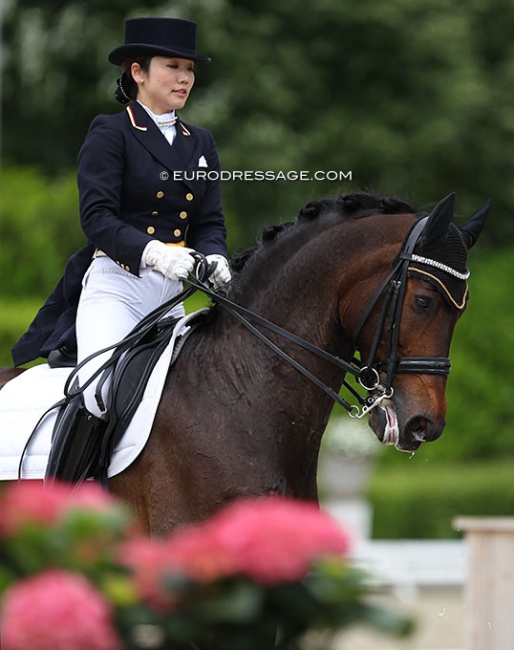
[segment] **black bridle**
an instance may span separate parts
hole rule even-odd
[[[436,374],[448,376],[451,369],[451,363],[449,357],[398,357],[397,354],[401,317],[405,296],[409,266],[414,249],[426,225],[428,217],[424,217],[415,223],[403,244],[392,271],[381,285],[359,321],[352,338],[355,343],[359,334],[382,297],[382,306],[368,360],[360,365],[359,383],[367,390],[376,392],[366,398],[366,413],[385,399],[392,397],[393,391],[392,385],[395,374]],[[377,359],[377,351],[383,336],[386,342],[385,362]],[[384,372],[386,377],[383,382],[380,378]]]
[[[452,366],[448,357],[397,357],[400,323],[406,288],[409,264],[412,259],[413,251],[426,224],[428,217],[424,217],[415,223],[403,244],[392,271],[384,281],[363,314],[352,337],[355,347],[357,338],[372,312],[382,298],[382,306],[371,350],[365,363],[355,358],[350,362],[331,354],[300,337],[272,323],[266,319],[238,305],[210,289],[199,277],[207,275],[197,271],[197,279],[190,278],[188,282],[194,287],[200,290],[231,314],[260,340],[288,363],[320,388],[339,404],[356,417],[362,417],[382,402],[392,397],[394,390],[392,386],[395,374],[402,373],[448,375]],[[345,380],[343,384],[359,402],[360,407],[347,401],[285,352],[255,326],[260,326],[280,336],[354,376],[358,382],[369,394],[364,398]],[[386,342],[386,353],[384,362],[377,358],[378,348],[383,337]],[[198,267],[206,263],[200,257]],[[385,381],[380,379],[385,372]]]

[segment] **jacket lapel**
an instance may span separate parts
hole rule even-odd
[[[148,114],[138,102],[132,102],[126,109],[133,134],[144,147],[165,167],[171,171],[193,170],[193,156],[197,138],[194,134],[181,125],[180,120],[176,121],[176,135],[171,146]],[[187,180],[183,181],[188,184]]]

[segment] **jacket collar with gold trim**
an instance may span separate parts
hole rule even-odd
[[[135,101],[126,107],[127,115],[134,135],[151,154],[170,171],[184,171],[192,169],[194,150],[197,143],[197,137],[178,119],[176,123],[176,136],[171,147],[157,126],[139,102]]]

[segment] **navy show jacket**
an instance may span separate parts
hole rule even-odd
[[[74,326],[82,280],[96,248],[101,250],[128,272],[138,275],[142,253],[149,241],[157,239],[167,243],[184,244],[206,255],[219,254],[226,256],[226,232],[220,194],[220,165],[213,136],[207,130],[177,121],[175,138],[171,146],[139,102],[133,102],[123,111],[114,115],[99,115],[93,120],[78,157],[78,178],[81,224],[89,242],[68,260],[63,277],[36,316],[29,329],[14,346],[12,352],[15,365],[21,365],[64,345],[73,352],[76,347]]]

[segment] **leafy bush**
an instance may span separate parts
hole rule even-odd
[[[96,484],[85,483],[75,486],[24,481],[10,486],[0,497],[0,587],[2,642],[12,650],[57,649],[93,650],[199,648],[216,646],[228,650],[259,650],[270,647],[283,650],[298,650],[302,636],[310,630],[336,631],[360,622],[385,633],[405,636],[412,628],[411,620],[368,602],[372,591],[363,573],[348,561],[349,539],[340,526],[312,504],[274,497],[241,499],[228,505],[204,523],[192,524],[158,540],[143,535],[125,508]]]
[[[66,261],[71,254],[85,243],[85,237],[80,228],[78,217],[78,200],[75,176],[71,174],[48,180],[33,168],[16,168],[3,166],[2,171],[2,201],[0,207],[0,290],[1,296],[31,296],[48,294],[60,277]]]
[[[392,467],[379,467],[372,478],[368,491],[368,495],[373,508],[373,537],[393,539],[400,538],[446,538],[459,537],[459,532],[453,529],[451,520],[460,515],[486,516],[505,515],[514,515],[514,494],[513,467],[511,463],[453,464],[414,457],[410,459],[406,456],[404,465]]]
[[[514,402],[509,381],[514,363],[514,295],[511,277],[513,252],[511,248],[481,260],[476,264],[471,262],[472,274],[470,280],[471,297],[468,310],[458,324],[451,352],[453,370],[448,383],[448,423],[445,435],[428,453],[443,457],[479,459],[507,456],[514,458],[514,438],[512,434],[512,423],[514,419]]]
[[[37,311],[41,305],[41,301],[33,298],[24,300],[6,299],[0,299],[0,366],[12,366],[12,360],[10,352],[11,348],[21,335],[29,326]]]

